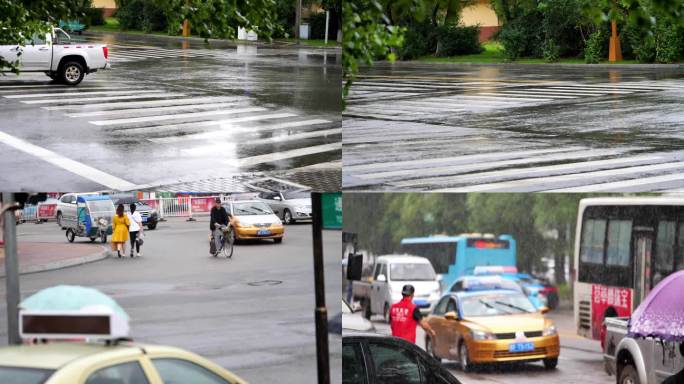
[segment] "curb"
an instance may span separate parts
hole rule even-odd
[[[382,61],[378,62],[392,66],[396,66],[422,64],[448,66],[464,66],[469,67],[473,66],[484,67],[526,68],[558,68],[581,69],[649,69],[672,70],[684,69],[684,64],[581,64],[559,63],[532,63],[528,64],[522,63],[476,63],[468,62],[460,63],[424,61],[400,61],[398,60],[394,62]]]
[[[98,261],[105,259],[109,256],[109,252],[104,245],[101,252],[82,257],[56,261],[38,265],[32,265],[19,268],[19,274],[22,275],[42,272],[61,269]],[[4,271],[0,273],[0,278],[4,278],[6,276]]]
[[[179,42],[187,41],[191,41],[208,44],[221,45],[229,47],[235,47],[238,45],[248,45],[269,47],[276,46],[288,47],[305,48],[332,49],[341,50],[341,45],[325,46],[320,46],[292,43],[273,40],[273,42],[257,41],[241,41],[210,38],[205,40],[204,38],[198,37],[188,37],[164,35],[130,33],[123,31],[84,31],[83,36],[95,36],[107,34],[111,34],[128,37],[138,37],[154,39],[158,39],[175,40]]]

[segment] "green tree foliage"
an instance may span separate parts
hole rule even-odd
[[[253,30],[262,37],[271,38],[277,31],[278,25],[276,21],[277,17],[276,8],[276,0],[156,0],[166,17],[170,33],[176,33],[180,30],[183,20],[188,19],[193,32],[205,38],[236,38],[238,27],[243,27],[249,30]]]
[[[395,60],[396,56],[391,50],[401,46],[403,39],[403,29],[397,26],[391,25],[383,9],[382,4],[375,0],[344,1],[342,6],[343,20],[343,68],[345,80],[343,95],[347,94],[350,86],[357,73],[361,63],[369,65],[375,60],[380,59]]]
[[[542,256],[555,256],[557,281],[562,282],[565,257],[573,255],[575,225],[579,200],[588,195],[562,194],[435,194],[413,193],[346,193],[343,200],[344,230],[358,234],[358,248],[368,250],[376,254],[385,254],[398,251],[401,239],[407,237],[437,235],[455,235],[466,232],[510,234],[518,241],[518,267],[524,271],[539,270]]]
[[[83,17],[86,9],[90,7],[90,1],[44,0],[0,0],[0,45],[12,45],[16,44],[25,45],[28,38],[36,34],[49,32],[51,27],[57,24],[60,19],[65,20],[73,18]],[[0,70],[19,73],[18,62],[8,62],[0,57]]]

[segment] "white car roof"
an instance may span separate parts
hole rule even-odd
[[[397,263],[418,263],[431,264],[429,260],[423,257],[405,254],[403,255],[387,255],[379,256],[376,260],[376,262]]]

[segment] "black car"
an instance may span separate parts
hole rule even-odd
[[[416,345],[399,338],[375,334],[354,334],[343,334],[342,380],[343,384],[460,384],[460,382],[439,363]]]

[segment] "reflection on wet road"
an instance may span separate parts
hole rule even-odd
[[[393,66],[381,65],[365,72],[352,87],[344,114],[343,187],[353,189],[390,190],[418,190],[511,192],[556,191],[567,192],[673,190],[684,188],[684,110],[680,107],[684,92],[684,70],[675,67],[606,69],[599,67],[530,66],[526,65],[498,66],[451,66],[401,63]]]
[[[21,175],[2,174],[0,182],[18,189],[45,190],[88,189],[138,189],[142,186],[160,186],[229,177],[237,173],[331,170],[339,171],[341,154],[341,127],[339,89],[341,78],[338,50],[250,45],[207,47],[200,43],[182,45],[162,40],[121,41],[112,36],[97,37],[109,44],[112,70],[90,74],[78,87],[67,87],[52,83],[42,74],[0,77],[0,147],[6,155],[0,156],[0,166],[22,168]],[[26,164],[35,164],[30,173]]]

